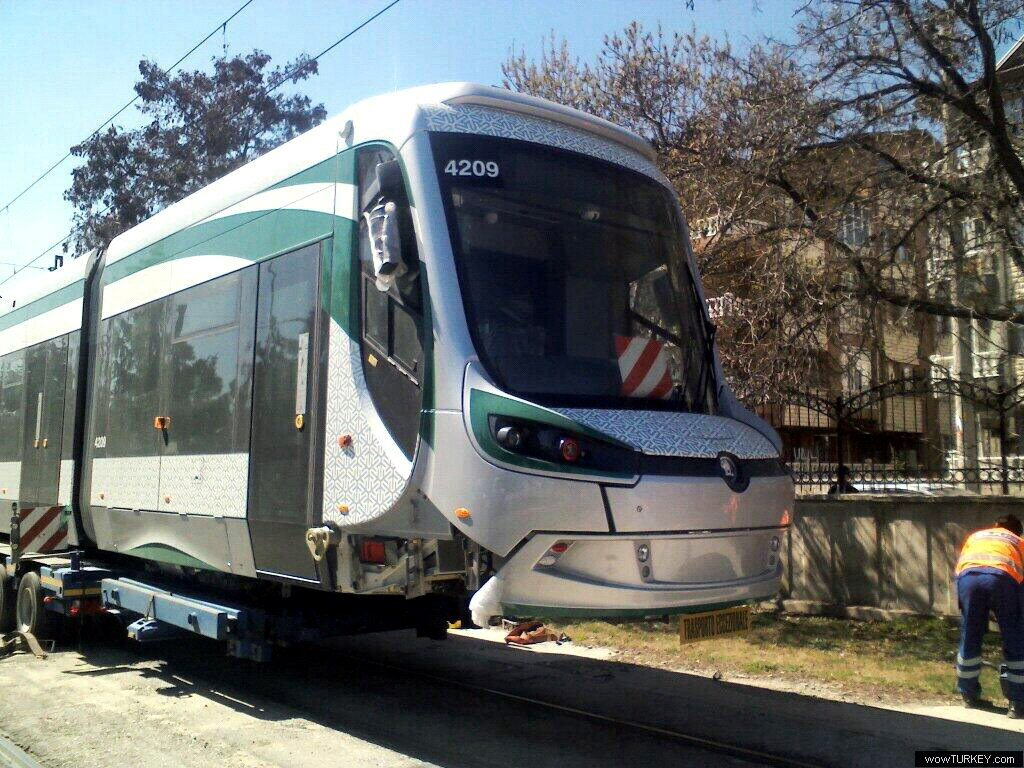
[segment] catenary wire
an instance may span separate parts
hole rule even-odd
[[[398,4],[402,0],[393,0],[391,2],[356,26],[308,61],[301,64],[285,73],[273,84],[268,86],[264,93],[266,95],[274,91],[290,79],[304,67],[308,67],[311,62],[315,62]],[[68,241],[77,232],[83,227],[84,223],[75,227],[59,240],[45,249],[20,268],[15,270],[12,274],[0,281],[0,286],[6,282],[57,247]],[[218,30],[254,0],[246,0],[248,1],[198,44],[194,47],[193,51],[212,36]],[[111,204],[96,214],[97,217],[103,215],[113,207]],[[114,119],[121,112],[133,103],[134,99],[110,119]],[[186,54],[178,63],[186,58],[190,54]],[[9,207],[10,203],[8,203],[1,211]],[[170,68],[173,69],[177,63]],[[96,130],[101,130],[103,126]]]
[[[348,32],[307,62],[306,61],[282,75],[280,79],[265,91],[265,95],[272,92],[289,80],[292,76],[311,63],[317,61],[332,50],[392,8],[398,4],[402,0],[393,0],[391,2]]]
[[[169,67],[167,71],[172,71],[190,56],[219,31],[225,28],[227,24],[255,0],[246,0],[235,12],[218,24],[214,29]],[[39,182],[73,155],[70,149],[65,155],[53,164],[3,206],[0,211],[8,210],[10,206],[30,190]],[[140,97],[137,93],[133,98],[121,107],[89,134],[84,141],[91,139],[137,101]]]

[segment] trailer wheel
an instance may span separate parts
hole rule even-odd
[[[53,639],[54,633],[55,614],[45,608],[43,601],[44,594],[41,587],[39,575],[33,571],[22,576],[18,588],[16,609],[17,629],[22,632],[30,632],[39,639]]]
[[[13,587],[13,580],[4,567],[0,565],[0,635],[9,632],[15,627],[15,593]]]

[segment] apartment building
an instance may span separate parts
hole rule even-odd
[[[845,268],[839,282],[850,288],[850,297],[817,323],[815,350],[806,376],[796,390],[757,404],[783,438],[787,457],[795,467],[831,467],[840,461],[855,466],[914,468],[939,463],[936,410],[924,394],[901,394],[887,383],[927,378],[934,350],[935,332],[932,324],[919,313],[857,295],[848,251],[857,254],[874,266],[881,281],[911,295],[926,296],[929,239],[924,228],[903,238],[904,231],[893,220],[892,195],[900,195],[899,189],[886,190],[884,173],[865,173],[865,163],[876,162],[868,153],[853,151],[848,146],[822,145],[805,149],[804,188],[813,192],[818,213],[829,217],[831,230],[807,239],[793,238],[791,247],[800,249],[796,263],[809,280],[819,279],[821,273]],[[871,137],[873,141],[885,142],[892,151],[926,157],[935,150],[933,139],[924,133],[906,133]],[[709,284],[711,312],[722,322],[733,312],[742,312],[745,298],[725,281]],[[721,246],[721,223],[713,219],[694,222],[694,247]],[[751,232],[767,222],[750,222],[744,227],[731,223],[727,229],[751,252],[767,246],[751,239]],[[742,272],[748,262],[732,253],[733,268]],[[842,425],[836,424],[837,402],[842,403]],[[905,242],[893,249],[894,237]]]
[[[935,348],[930,357],[932,377],[939,382],[946,376],[966,383],[965,391],[1009,392],[1003,412],[973,397],[952,393],[940,414],[938,425],[945,459],[950,467],[999,467],[1004,453],[1016,476],[1024,465],[1024,409],[1013,403],[1024,396],[1024,326],[979,319],[941,319],[935,320]],[[994,216],[968,212],[932,233],[939,245],[928,261],[928,287],[932,295],[975,307],[998,306],[1024,309],[1024,258],[1014,258],[1010,232],[1018,242],[1024,242],[1024,217],[993,204]],[[983,187],[994,177],[990,170],[991,159],[984,143],[978,141],[955,119],[946,120],[947,163],[957,179]],[[997,71],[1012,132],[1021,142],[1019,151],[1024,149],[1024,36],[998,62]]]

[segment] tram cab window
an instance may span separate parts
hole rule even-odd
[[[420,277],[411,216],[404,201],[388,201],[376,183],[377,166],[395,159],[387,148],[376,147],[361,151],[357,159],[361,210],[367,211],[390,202],[396,202],[403,272],[383,291],[375,273],[369,226],[364,216],[360,218],[357,249],[362,332],[363,370],[371,396],[383,422],[398,445],[408,458],[412,458],[419,429],[422,386],[424,373],[423,308]]]
[[[701,412],[713,411],[715,387],[710,332],[689,266],[690,248],[671,191],[640,173],[576,153],[509,139],[436,132],[431,138],[469,329],[482,363],[499,387],[545,405],[611,408],[657,408]]]

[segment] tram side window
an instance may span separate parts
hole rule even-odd
[[[17,461],[21,459],[22,445],[24,382],[24,351],[19,351],[0,358],[0,461]]]
[[[161,330],[166,300],[158,300],[106,320],[109,387],[108,426],[106,434],[106,456],[152,456],[158,453],[158,444],[152,424],[159,406]]]
[[[242,419],[240,414],[248,414],[248,387],[240,387],[241,379],[239,345],[247,341],[251,350],[251,339],[240,339],[240,314],[242,306],[244,281],[246,294],[255,292],[255,271],[246,270],[177,293],[171,300],[167,333],[170,342],[169,369],[166,379],[166,409],[171,421],[165,453],[178,454],[202,454],[246,451],[248,443],[248,418]]]
[[[367,223],[362,219],[358,232],[358,250],[362,327],[363,369],[371,396],[383,422],[405,455],[412,458],[418,433],[421,407],[421,388],[424,372],[423,315],[421,285],[411,217],[404,209],[399,219],[404,263],[410,267],[386,292],[377,288]],[[372,200],[377,165],[393,159],[393,154],[385,148],[373,148],[360,153],[358,160],[361,205],[365,211],[381,200]]]

